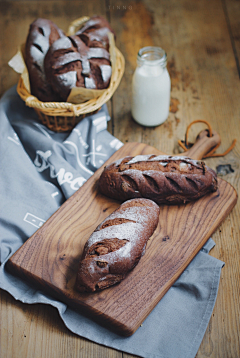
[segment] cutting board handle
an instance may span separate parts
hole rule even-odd
[[[193,145],[193,146],[183,153],[179,154],[179,155],[183,156],[187,156],[193,159],[200,160],[215,147],[219,144],[221,143],[221,139],[218,133],[214,131],[213,130],[212,135],[213,136],[209,137],[209,132],[206,130],[202,130],[198,136],[197,135],[196,141]]]

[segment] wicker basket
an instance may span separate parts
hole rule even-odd
[[[35,109],[41,122],[50,129],[57,132],[65,132],[73,129],[78,122],[82,120],[86,116],[95,113],[110,99],[116,90],[120,82],[124,72],[125,66],[125,61],[123,56],[119,50],[115,46],[115,54],[116,60],[109,87],[100,95],[96,98],[92,99],[80,104],[74,104],[66,102],[42,102],[28,92],[21,77],[20,78],[17,87],[17,91],[20,96],[25,102],[27,106]],[[68,31],[68,35],[75,33],[77,28],[89,18],[87,16],[74,21],[70,26]]]

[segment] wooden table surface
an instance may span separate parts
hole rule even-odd
[[[240,68],[240,2],[236,0],[203,0],[199,1],[185,0],[140,0],[134,1],[115,0],[25,1],[0,1],[0,95],[17,82],[18,76],[8,65],[8,61],[16,52],[18,45],[25,41],[29,25],[37,17],[49,18],[65,31],[71,21],[83,15],[91,16],[95,14],[103,15],[109,20],[117,35],[116,45],[124,55],[126,62],[125,74],[118,89],[108,104],[111,117],[108,128],[111,133],[123,142],[143,142],[169,154],[179,153],[178,139],[184,139],[187,126],[194,120],[201,119],[209,121],[213,129],[220,134],[222,142],[216,153],[224,152],[236,137],[237,141],[235,148],[226,156],[206,159],[207,164],[214,169],[220,165],[229,164],[233,170],[223,176],[239,193],[240,155],[240,92],[239,88]],[[101,346],[72,334],[64,325],[56,310],[50,306],[42,305],[25,305],[16,301],[6,292],[0,290],[0,358],[31,358],[92,357],[131,358],[131,355]],[[240,269],[239,218],[240,200],[231,213],[213,235],[216,246],[210,254],[226,263],[222,271],[217,299],[208,327],[196,357],[236,358],[240,356],[240,289],[239,285]],[[155,128],[142,127],[133,121],[130,112],[130,98],[131,78],[136,65],[136,58],[139,48],[149,45],[159,46],[165,49],[168,55],[168,68],[172,82],[171,95],[171,111],[166,122]],[[197,123],[190,131],[190,141],[194,141],[197,134],[207,126]]]

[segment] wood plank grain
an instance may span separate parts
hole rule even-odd
[[[122,353],[111,348],[97,344],[72,333],[64,324],[59,315],[56,309],[49,305],[39,304],[27,305],[14,299],[11,295],[4,291],[1,291],[1,313],[0,317],[1,321],[0,332],[0,348],[1,358],[64,358],[68,357],[81,358],[122,358]]]
[[[198,118],[208,119],[221,136],[222,142],[218,152],[225,150],[235,137],[240,138],[239,79],[225,16],[222,5],[226,4],[232,34],[238,51],[239,33],[239,2],[232,0],[217,0],[194,2],[190,0],[145,1],[107,1],[105,6],[105,1],[26,1],[19,0],[0,2],[0,45],[1,49],[0,64],[0,94],[17,82],[18,76],[8,67],[7,62],[14,54],[16,45],[23,40],[30,21],[36,16],[43,15],[66,23],[65,16],[75,20],[75,15],[84,12],[103,14],[108,8],[112,24],[117,34],[118,45],[126,59],[126,68],[124,78],[113,99],[111,114],[114,119],[109,124],[108,129],[123,142],[132,141],[142,141],[168,153],[178,152],[177,138],[184,139],[186,128],[191,121]],[[73,336],[67,331],[62,332],[60,328],[62,323],[51,307],[25,306],[13,300],[1,290],[1,346],[0,353],[5,357],[39,357],[38,352],[41,352],[41,357],[63,357],[70,355],[77,357],[119,357],[121,353],[111,350],[101,351],[101,346],[87,342],[83,338]],[[239,324],[240,308],[239,265],[240,250],[239,233],[240,204],[239,200],[231,213],[215,232],[213,238],[217,244],[210,254],[226,262],[222,273],[218,295],[212,318],[196,358],[210,357],[214,358],[238,356],[240,343]],[[131,77],[135,64],[131,64],[129,57],[133,58],[134,41],[143,43],[146,36],[153,44],[162,46],[167,50],[169,61],[168,66],[172,81],[172,97],[175,107],[164,125],[156,129],[142,128],[133,122],[130,115],[130,89]],[[234,171],[223,177],[240,192],[239,140],[235,149],[227,157],[208,159],[207,163],[213,168],[220,164],[231,164]],[[191,141],[203,129],[204,125],[197,125],[190,131]],[[142,37],[141,21],[148,23],[148,28]],[[131,21],[136,24],[133,35],[127,30],[131,28]],[[223,52],[205,51],[206,46],[210,49],[216,47]],[[31,334],[23,339],[22,334],[26,328]],[[125,41],[129,32],[129,47],[125,48]],[[8,341],[8,350],[3,348]],[[118,5],[114,9],[108,5]],[[124,353],[123,357],[133,357]],[[40,335],[43,339],[34,339]],[[50,315],[55,318],[50,321]],[[53,327],[57,327],[53,334]],[[20,312],[17,304],[21,306]]]
[[[130,0],[126,11],[111,11],[111,18],[112,24],[120,34],[120,48],[126,59],[125,77],[119,87],[117,97],[113,98],[114,108],[114,133],[122,142],[140,140],[161,150],[168,153],[178,153],[179,147],[177,143],[177,139],[184,139],[187,126],[192,121],[196,119],[204,119],[210,121],[211,125],[221,135],[221,144],[216,153],[220,153],[227,149],[234,139],[240,137],[240,128],[239,124],[240,112],[239,100],[240,96],[239,77],[236,62],[239,58],[239,2],[232,0],[219,0],[195,2],[187,0],[153,1],[148,0],[140,2]],[[239,355],[240,338],[240,302],[239,259],[240,255],[239,230],[240,205],[239,201],[224,224],[219,227],[213,236],[216,245],[210,254],[226,262],[221,278],[218,296],[210,324],[196,358],[204,358],[208,356],[215,358],[229,356],[234,357]],[[131,118],[129,99],[130,95],[131,77],[136,64],[132,60],[136,54],[134,43],[139,41],[140,36],[144,42],[141,27],[136,14],[141,11],[144,15],[141,22],[151,23],[147,33],[154,45],[163,47],[167,51],[168,57],[168,67],[172,82],[171,96],[173,105],[168,119],[163,125],[156,128],[139,127]],[[240,168],[239,164],[240,148],[240,143],[238,139],[236,146],[226,157],[212,158],[205,160],[210,167],[215,168],[219,165],[230,164],[234,171],[222,177],[235,187],[236,191],[240,192]],[[202,123],[193,126],[190,132],[190,142],[195,141],[196,135],[205,127]],[[130,32],[132,26],[129,19],[134,19],[135,27],[134,32]],[[236,60],[231,39],[234,41],[237,56]],[[124,5],[125,1],[117,1],[120,6]],[[127,48],[124,41],[128,41]],[[224,5],[227,10],[227,19]]]
[[[240,29],[239,17],[240,13],[240,5],[238,1],[229,0],[226,0],[222,1],[224,13],[225,13],[226,22],[228,27],[228,32],[230,37],[232,48],[234,55],[239,78],[240,78],[240,35],[239,37]]]
[[[189,123],[197,119],[204,119],[210,121],[211,125],[220,135],[222,139],[221,151],[226,150],[234,138],[234,128],[238,127],[239,109],[238,103],[239,93],[239,82],[235,59],[229,38],[228,29],[222,5],[220,0],[195,2],[187,1],[162,1],[160,6],[157,0],[139,2],[130,1],[126,10],[111,10],[111,23],[120,35],[117,40],[126,60],[126,74],[117,93],[113,98],[114,108],[114,130],[119,139],[123,141],[140,141],[153,146],[167,153],[178,152],[177,139],[184,139],[186,128]],[[131,117],[130,108],[131,77],[136,66],[137,48],[136,43],[140,46],[153,45],[163,47],[168,55],[168,68],[172,82],[171,95],[173,104],[168,119],[163,125],[153,128],[142,127],[133,121]],[[205,126],[201,124],[195,126],[190,132],[190,141],[194,141],[196,136]],[[125,1],[119,1],[119,6],[123,8]],[[229,127],[227,131],[227,122]]]
[[[69,198],[27,242],[9,259],[7,266],[12,272],[34,283],[70,305],[88,313],[93,318],[123,335],[132,335],[147,316],[195,256],[207,240],[229,213],[236,203],[237,197],[236,193],[232,186],[223,180],[219,181],[218,191],[186,205],[161,206],[159,225],[148,244],[146,252],[138,265],[120,284],[93,294],[80,294],[75,289],[76,272],[84,244],[98,224],[104,220],[109,214],[119,206],[119,202],[110,199],[100,194],[97,188],[97,182],[103,168],[100,168],[73,196]],[[128,155],[160,153],[156,149],[141,143],[129,143],[119,149],[105,164]]]

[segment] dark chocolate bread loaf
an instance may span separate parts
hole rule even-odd
[[[44,63],[46,75],[53,89],[60,97],[62,101],[66,101],[70,92],[73,87],[82,87],[90,89],[106,89],[109,85],[111,74],[110,54],[102,45],[101,41],[96,41],[92,44],[90,39],[88,43],[89,47],[86,44],[79,36],[75,36],[64,37],[54,42],[46,55]]]
[[[64,36],[64,34],[52,21],[45,19],[39,18],[30,25],[28,36],[26,41],[25,50],[25,57],[26,65],[28,70],[31,90],[31,94],[35,96],[40,100],[45,102],[48,101],[58,101],[59,98],[52,89],[46,78],[44,67],[44,60],[45,56],[53,42]]]
[[[125,202],[99,225],[87,241],[85,245],[83,253],[79,266],[76,282],[76,289],[81,292],[91,292],[109,287],[123,280],[129,271],[136,266],[144,252],[148,240],[154,232],[157,226],[159,219],[159,208],[157,204],[150,200],[146,199],[133,199]]]
[[[108,50],[109,50],[109,35],[108,37],[109,32],[113,33],[115,37],[115,35],[113,30],[110,26],[110,25],[106,19],[100,16],[94,16],[88,20],[81,29],[76,32],[76,36],[77,35],[81,37],[83,41],[89,41],[94,42],[95,40],[100,41],[101,41],[104,48]],[[86,44],[89,46],[88,42]]]
[[[152,200],[159,204],[178,204],[193,201],[209,193],[217,190],[217,177],[215,172],[211,169],[207,167],[203,161],[193,160],[189,158],[181,156],[149,155],[139,155],[135,157],[127,157],[119,160],[107,166],[103,171],[99,180],[99,189],[104,195],[122,201],[132,198],[147,198]]]

